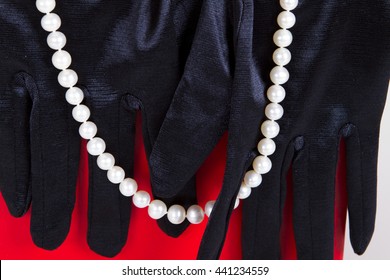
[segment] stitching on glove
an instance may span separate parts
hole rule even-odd
[[[354,186],[354,188],[358,188],[358,192],[362,193],[361,198],[361,206],[364,208],[365,203],[363,198],[364,196],[363,190],[362,179],[363,170],[361,154],[361,147],[359,131],[357,126],[351,123],[347,123],[341,128],[339,134],[341,138],[341,136],[346,140],[350,139],[350,141],[356,141],[358,148],[358,152],[360,167],[360,173],[356,176],[359,176],[358,183],[358,187]],[[354,248],[357,253],[361,253],[364,247],[364,244],[368,242],[364,237],[364,233],[363,232],[366,227],[365,214],[364,216],[363,211],[359,211],[361,215],[360,217],[361,225],[361,230],[359,233],[359,239],[358,237],[359,242],[356,249]],[[347,192],[352,191],[347,188]],[[347,147],[349,142],[346,142]],[[353,233],[356,234],[356,231]],[[347,163],[348,165],[348,158]]]
[[[21,71],[15,74],[12,79],[12,83],[13,85],[11,90],[14,95],[14,86],[22,86],[26,90],[29,95],[30,99],[30,111],[25,114],[31,114],[32,102],[37,94],[38,90],[35,81],[29,73]],[[24,195],[23,201],[25,202],[24,209],[20,208],[18,204],[14,205],[17,210],[19,216],[24,215],[27,211],[29,207],[31,200],[31,169],[30,167],[28,186],[24,187],[28,190],[26,191],[20,192],[20,190],[17,190],[16,194],[20,195],[22,192]],[[16,127],[15,123],[13,127],[14,136],[16,140]],[[16,151],[16,147],[14,144],[14,155],[17,155]],[[17,169],[16,165],[14,166],[15,174],[17,174],[16,168]],[[18,162],[15,157],[15,163]],[[29,144],[31,139],[28,139]],[[11,99],[15,102],[14,98]],[[18,176],[14,177],[18,179]],[[20,199],[16,199],[17,201]],[[24,97],[27,98],[29,97]]]

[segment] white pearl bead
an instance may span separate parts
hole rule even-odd
[[[288,10],[292,10],[296,8],[298,4],[298,0],[280,0],[280,4],[283,9]]]
[[[84,94],[82,90],[80,88],[76,87],[72,87],[67,90],[65,97],[68,103],[72,105],[78,105],[82,102],[84,98]]]
[[[97,164],[100,169],[105,170],[109,170],[114,167],[115,163],[115,159],[113,155],[109,153],[104,153],[100,155],[99,155],[97,159]]]
[[[287,29],[292,27],[295,25],[296,21],[295,15],[289,11],[283,11],[278,15],[277,20],[278,25],[282,28],[287,28]]]
[[[163,201],[159,200],[152,200],[154,201],[150,202],[148,209],[148,213],[150,217],[157,220],[158,219],[162,218],[167,212],[167,207],[165,203]]]
[[[150,202],[150,194],[145,191],[139,191],[135,193],[132,200],[134,205],[139,208],[144,208],[148,206]]]
[[[205,214],[209,217],[211,213],[215,203],[215,200],[211,200],[213,201],[208,201],[205,206]]]
[[[283,101],[286,95],[285,89],[282,86],[278,85],[271,85],[267,91],[267,96],[270,101],[276,103],[278,103]]]
[[[121,167],[117,166],[113,166],[112,168],[107,171],[107,176],[108,180],[114,184],[118,184],[122,182],[123,181],[125,177],[125,173],[123,169]]]
[[[55,0],[37,0],[36,2],[36,6],[38,10],[42,13],[49,13],[55,8],[56,4]]]
[[[273,56],[273,60],[277,65],[282,66],[287,65],[291,60],[291,52],[286,48],[278,48],[274,51]]]
[[[101,154],[105,151],[106,145],[103,139],[96,137],[88,141],[87,146],[87,150],[90,155],[97,156]]]
[[[138,187],[137,183],[134,179],[130,178],[126,178],[120,183],[119,188],[120,191],[122,195],[129,197],[135,194],[138,189]]]
[[[280,130],[280,128],[277,122],[268,120],[267,120],[263,122],[261,126],[261,131],[263,135],[267,138],[274,138],[279,134]]]
[[[173,224],[181,224],[185,219],[186,215],[184,207],[183,207],[180,205],[173,205],[168,209],[167,216],[168,220]]]
[[[202,208],[198,205],[191,205],[187,210],[187,217],[188,221],[192,224],[198,224],[202,222],[204,218],[204,212]]]
[[[97,127],[94,122],[88,121],[83,123],[82,123],[79,128],[79,133],[82,138],[87,139],[91,139],[96,136],[97,131]]]
[[[67,88],[73,87],[77,82],[78,80],[78,76],[76,72],[70,69],[66,69],[61,71],[58,76],[58,81],[61,86]]]
[[[47,38],[47,43],[50,48],[56,50],[62,49],[66,44],[67,40],[66,41],[66,37],[62,32],[56,31],[50,33]]]
[[[275,151],[276,147],[275,143],[272,139],[266,138],[264,138],[260,140],[257,147],[260,154],[267,156],[272,155]]]
[[[240,202],[239,198],[236,198],[234,208],[235,209],[239,206]]]
[[[41,21],[41,25],[43,29],[49,32],[51,32],[55,31],[60,28],[61,24],[61,20],[59,16],[57,14],[53,13],[49,13],[42,17]]]
[[[280,66],[276,66],[271,70],[270,75],[270,77],[271,81],[275,84],[283,84],[287,82],[289,78],[289,74],[288,70],[284,67]]]
[[[290,31],[285,29],[279,29],[274,33],[273,40],[276,46],[277,45],[279,47],[285,47],[289,46],[292,42],[293,37]]]
[[[53,54],[52,58],[52,62],[55,67],[60,70],[63,70],[67,68],[71,65],[72,59],[70,54],[66,51],[62,50],[59,50]]]
[[[241,186],[237,196],[237,198],[241,199],[245,199],[249,197],[251,193],[251,187],[247,186],[244,182],[242,185],[241,183]]]
[[[265,174],[269,172],[270,171],[272,167],[272,163],[270,159],[267,157],[261,155],[256,157],[252,164],[253,168],[256,172],[257,173],[261,174]]]
[[[88,107],[82,104],[75,106],[72,111],[72,115],[75,120],[79,122],[84,122],[88,120],[90,116],[90,111]]]
[[[248,186],[252,188],[257,187],[261,184],[262,180],[262,176],[254,171],[255,170],[249,170],[251,171],[247,171],[244,178],[244,183]]]
[[[265,109],[265,115],[271,120],[278,120],[283,116],[284,112],[283,107],[280,105],[276,103],[271,103],[267,105]]]

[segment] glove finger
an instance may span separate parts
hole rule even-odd
[[[198,259],[215,259],[219,257],[225,238],[231,214],[235,205],[237,195],[245,172],[258,152],[253,151],[259,138],[258,123],[262,116],[259,113],[264,104],[264,96],[260,93],[264,91],[264,86],[260,80],[252,57],[253,51],[253,18],[254,10],[251,1],[235,1],[231,2],[219,1],[229,5],[229,12],[223,20],[231,24],[230,38],[234,41],[234,51],[230,52],[234,55],[234,81],[232,81],[232,95],[228,104],[230,113],[229,120],[229,140],[227,150],[227,158],[222,189],[214,206],[209,219],[198,253]],[[223,11],[220,7],[214,11]]]
[[[42,83],[38,85],[39,95],[34,96],[31,117],[31,175],[32,197],[31,233],[34,243],[38,246],[49,250],[57,248],[64,240],[68,234],[75,198],[75,189],[78,171],[80,144],[80,139],[77,133],[77,125],[72,119],[71,112],[62,95],[63,89],[58,86],[52,87]]]
[[[225,172],[224,180],[231,180],[233,184],[237,186],[234,189],[224,188],[223,187],[212,209],[207,226],[203,235],[198,253],[197,258],[202,260],[209,259],[218,259],[222,250],[230,220],[231,215],[234,208],[241,181],[244,174],[235,177],[236,174],[228,173]],[[244,167],[242,170],[247,170],[255,156],[255,152],[252,151],[244,163]]]
[[[352,124],[347,124],[342,130],[343,137],[345,137],[346,149],[347,181],[348,203],[349,222],[350,232],[350,238],[352,246],[355,252],[360,255],[364,253],[371,239],[374,230],[376,209],[377,164],[379,133],[379,129],[366,134],[360,133],[357,127]]]
[[[162,122],[164,109],[158,112],[152,109],[156,106],[162,106],[157,104],[147,104],[148,108],[144,108],[143,102],[139,101],[140,106],[142,113],[143,140],[146,154],[149,159],[157,138],[158,132]],[[196,191],[196,181],[194,175],[177,194],[173,197],[168,198],[159,196],[156,192],[156,188],[152,179],[152,189],[153,197],[164,202],[168,209],[171,205],[178,204],[186,208],[194,204],[197,204]],[[189,222],[186,220],[180,224],[171,224],[166,215],[157,221],[158,226],[167,234],[173,237],[177,237],[189,226]]]
[[[150,158],[151,173],[155,194],[161,197],[171,197],[177,194],[193,176],[207,156],[218,142],[227,127],[229,108],[231,79],[229,49],[232,43],[227,39],[228,33],[223,16],[225,12],[213,13],[216,3],[206,2],[202,9],[197,31],[187,63],[181,80],[178,86],[172,103],[161,128]]]
[[[254,189],[253,192],[243,205],[243,215],[245,218],[242,222],[243,226],[242,237],[243,259],[280,259],[280,239],[279,235],[283,210],[286,193],[286,177],[292,161],[295,151],[299,151],[303,145],[303,137],[299,136],[294,139],[285,147],[283,147],[283,140],[278,143],[278,150],[285,151],[283,156],[274,158],[271,156],[272,163],[275,167],[280,166],[280,168],[272,168],[269,173],[264,175],[262,184],[259,190]]]
[[[30,162],[30,118],[32,103],[31,96],[38,91],[32,77],[25,73],[20,72],[15,75],[3,93],[0,94],[0,155],[3,160],[0,161],[0,185],[1,191],[10,212],[14,217],[19,217],[26,213],[31,201]],[[2,79],[0,83],[5,84],[9,82]]]
[[[338,141],[337,137],[329,136],[323,136],[316,138],[305,138],[305,144],[295,157],[292,164],[293,184],[293,221],[297,252],[297,259],[333,259],[334,229],[334,210],[335,188],[335,180],[338,152]]]
[[[189,54],[193,40],[203,0],[187,1],[176,0],[172,2],[173,4],[173,21],[177,36],[177,41],[179,49],[179,56],[182,58],[187,58]],[[175,204],[180,204],[186,209],[192,205],[197,204],[196,191],[196,181],[194,176],[189,181],[173,198],[167,198],[159,197],[154,191],[156,188],[152,186],[154,197],[163,201],[168,207]],[[162,218],[157,220],[159,227],[167,234],[172,237],[178,237],[190,224],[187,219],[182,223],[177,225],[173,224],[165,216]],[[179,61],[181,64],[179,69],[184,69],[185,59]],[[152,145],[150,145],[150,153],[152,150]],[[156,123],[160,124],[159,129],[161,126],[160,121]],[[146,145],[148,141],[144,141]]]
[[[117,186],[110,182],[107,177],[107,172],[100,169],[97,164],[97,158],[94,156],[89,156],[89,193],[88,216],[88,235],[87,240],[89,245],[92,250],[103,256],[112,257],[119,253],[126,243],[132,203],[130,198],[122,195]],[[136,110],[139,109],[137,101],[130,95],[126,95],[121,99],[119,93],[115,93],[110,96],[99,94],[94,94],[93,103],[89,97],[91,103],[90,106],[93,111],[93,120],[99,128],[98,137],[103,138],[106,144],[106,152],[112,154],[116,159],[115,165],[122,167],[124,169],[126,178],[133,178]],[[99,100],[103,98],[112,98],[117,101],[109,101]],[[105,106],[99,106],[99,104],[105,104]]]
[[[132,104],[136,103],[135,107],[141,109],[142,113],[143,141],[146,154],[148,158],[149,158],[158,134],[158,130],[161,126],[162,121],[165,110],[158,111],[152,110],[157,106],[161,106],[161,104],[153,104],[147,103],[148,108],[145,108],[143,103],[139,99],[133,98],[133,102],[131,102],[128,97],[128,106]],[[156,194],[154,186],[152,183],[152,189],[153,197],[162,201],[165,203],[168,209],[171,205],[178,204],[186,208],[194,204],[197,204],[196,191],[196,181],[194,175],[186,184],[183,189],[178,192],[174,197],[170,198],[161,197]],[[166,215],[157,221],[158,226],[168,235],[174,237],[178,237],[189,225],[188,219],[180,224],[171,224]]]

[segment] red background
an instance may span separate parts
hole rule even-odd
[[[24,217],[16,219],[9,214],[2,197],[0,197],[0,259],[107,259],[90,250],[86,241],[87,231],[87,193],[88,179],[86,172],[88,167],[85,143],[82,143],[82,149],[75,208],[73,213],[71,229],[65,242],[57,249],[53,251],[47,251],[39,248],[34,245],[29,233],[30,210]],[[121,252],[113,259],[195,259],[202,235],[206,225],[206,221],[198,225],[191,225],[179,238],[172,238],[166,235],[160,230],[155,221],[148,217],[147,210],[133,207],[127,243]],[[222,183],[226,154],[227,135],[225,135],[201,168],[197,175],[198,197],[200,205],[204,205],[207,201],[216,199]],[[335,214],[335,230],[334,259],[342,259],[343,253],[346,211],[345,172],[343,142],[340,151],[340,156],[336,181]],[[220,259],[241,259],[241,239],[240,235],[241,211],[241,206],[233,212],[224,248]],[[282,227],[281,236],[282,259],[296,259],[291,213],[292,205],[291,186],[290,182],[287,201],[285,208],[285,217]],[[150,191],[149,177],[146,159],[142,143],[141,135],[137,133],[135,173],[135,177],[140,189]],[[141,130],[140,120],[137,124],[137,132]]]

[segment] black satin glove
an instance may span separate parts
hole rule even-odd
[[[290,73],[290,80],[284,85],[287,95],[282,104],[286,113],[279,122],[281,132],[275,139],[277,150],[270,158],[273,166],[270,172],[264,175],[262,185],[252,189],[252,195],[243,202],[242,246],[244,259],[280,259],[280,228],[286,191],[286,175],[291,165],[293,173],[293,219],[298,259],[333,259],[335,173],[340,139],[344,137],[346,145],[348,204],[352,245],[356,253],[362,254],[370,241],[374,229],[376,202],[376,179],[379,125],[385,102],[390,70],[390,40],[384,35],[389,33],[390,5],[388,1],[301,1],[294,11],[298,22],[291,30],[294,40],[288,48],[292,54],[292,61],[286,67]],[[212,211],[197,258],[206,259],[218,258],[221,251],[235,200],[245,173],[259,154],[255,146],[262,137],[259,126],[265,118],[264,111],[267,104],[267,90],[272,84],[269,77],[270,70],[275,66],[271,56],[276,48],[271,38],[277,29],[276,17],[282,10],[277,2],[261,0],[232,1],[205,4],[197,32],[181,83],[160,132],[151,156],[153,180],[159,195],[170,197],[180,191],[197,170],[227,128],[229,133],[226,169],[222,190]]]
[[[143,118],[143,135],[148,157],[181,75],[197,22],[201,1],[103,1],[84,1],[69,0],[58,1],[54,13],[58,13],[62,20],[62,25],[59,30],[67,36],[66,50],[74,57],[70,68],[75,70],[79,77],[78,87],[83,89],[86,103],[92,112],[91,120],[98,125],[98,135],[106,141],[107,151],[113,154],[117,160],[116,164],[124,168],[127,178],[133,175],[134,138],[136,111],[141,109]],[[34,243],[45,249],[55,249],[65,240],[69,229],[75,197],[75,189],[79,157],[80,137],[78,133],[78,123],[72,119],[72,107],[67,104],[64,97],[66,90],[57,83],[58,70],[51,65],[51,57],[54,52],[46,44],[47,33],[40,26],[42,14],[35,8],[35,1],[7,0],[0,3],[0,133],[0,185],[2,194],[12,215],[19,217],[27,211],[32,201],[31,232]],[[96,157],[89,156],[88,242],[93,251],[106,256],[115,256],[126,243],[130,215],[131,199],[121,195],[117,187],[109,182],[105,172],[97,168]],[[169,235],[178,236],[188,224],[171,225],[165,217],[158,223]],[[189,181],[183,195],[189,203],[196,203],[194,181]],[[177,203],[175,199],[165,200],[167,204]]]

